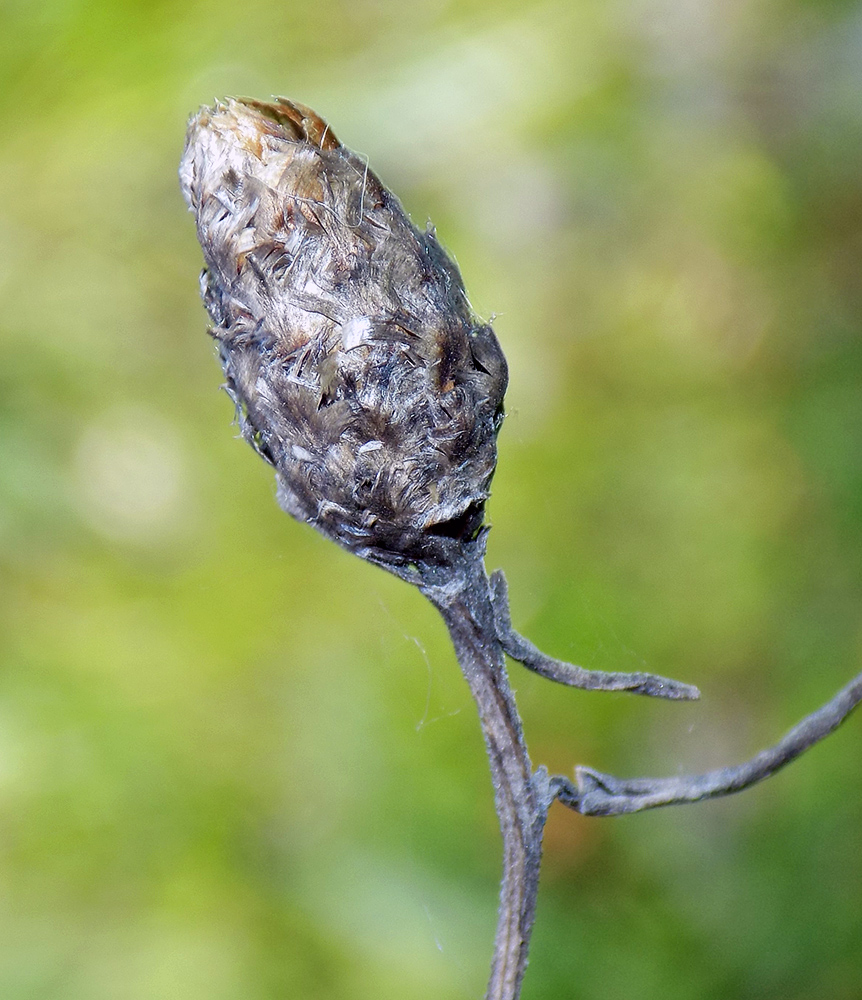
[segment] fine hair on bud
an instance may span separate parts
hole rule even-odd
[[[419,231],[361,157],[340,144],[326,123],[307,107],[279,98],[270,103],[234,98],[203,109],[190,120],[180,172],[183,193],[195,217],[206,266],[201,279],[202,293],[243,435],[275,469],[281,507],[361,556],[391,564],[446,561],[451,539],[470,540],[480,531],[496,459],[496,438],[502,419],[508,367],[493,331],[473,315],[458,270],[430,230]]]

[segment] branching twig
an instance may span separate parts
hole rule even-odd
[[[587,670],[581,667],[549,657],[512,629],[508,600],[508,589],[503,571],[497,570],[491,576],[496,632],[504,650],[508,655],[539,675],[556,682],[581,689],[597,691],[622,691],[672,700],[697,700],[701,693],[695,686],[644,672],[628,673]]]
[[[517,1000],[526,963],[538,889],[542,837],[548,809],[554,798],[583,815],[608,816],[731,794],[770,776],[834,730],[862,700],[862,674],[824,706],[801,721],[775,747],[763,751],[744,764],[692,776],[658,779],[620,779],[582,766],[576,769],[576,784],[563,776],[549,777],[543,767],[532,774],[521,723],[504,668],[504,652],[550,679],[594,690],[623,690],[674,698],[697,697],[697,688],[647,674],[617,674],[586,671],[547,657],[511,629],[505,578],[499,570],[487,578],[483,563],[485,535],[463,546],[448,568],[420,566],[421,590],[441,613],[447,625],[460,665],[476,702],[490,762],[503,843],[504,863],[494,955],[486,1000]]]
[[[552,787],[559,801],[583,815],[608,816],[641,811],[662,806],[695,802],[744,790],[778,771],[835,730],[862,700],[862,673],[836,694],[833,699],[798,723],[774,746],[762,751],[745,763],[735,766],[716,769],[702,774],[667,778],[621,779],[583,766],[576,769],[576,786],[563,776],[551,779]]]
[[[491,767],[496,807],[503,839],[503,876],[491,974],[485,1000],[517,1000],[526,964],[538,892],[542,839],[548,809],[554,799],[586,816],[612,816],[732,794],[768,777],[835,730],[862,700],[862,673],[822,707],[801,721],[778,744],[740,765],[677,778],[619,778],[584,767],[576,768],[576,783],[559,774],[549,778],[544,767],[532,772],[520,719],[505,670],[504,652],[549,679],[592,690],[632,692],[676,699],[698,697],[697,688],[649,674],[623,674],[588,671],[548,657],[511,628],[505,576],[498,570],[488,579],[484,565],[485,533],[473,542],[460,544],[450,566],[419,565],[420,590],[443,615],[463,672],[475,700]],[[403,569],[378,560],[378,564],[413,583],[413,578]]]

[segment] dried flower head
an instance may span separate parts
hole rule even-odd
[[[206,263],[201,287],[231,394],[236,401],[243,435],[276,470],[282,508],[361,555],[391,564],[442,560],[448,538],[469,539],[479,530],[493,472],[507,376],[506,362],[493,331],[473,315],[458,271],[430,230],[421,233],[362,159],[340,144],[326,123],[307,107],[280,98],[270,103],[231,99],[201,110],[190,122],[180,173],[184,195],[194,213]]]

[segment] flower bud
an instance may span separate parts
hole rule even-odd
[[[421,233],[362,159],[339,143],[327,124],[308,108],[281,98],[271,103],[229,99],[192,117],[179,173],[183,192],[195,218],[206,265],[200,282],[230,393],[236,403],[243,435],[276,470],[279,502],[288,513],[311,524],[357,554],[391,564],[444,560],[448,539],[467,540],[479,531],[496,461],[496,442],[507,379],[506,362],[493,331],[473,316],[458,270],[429,230]]]

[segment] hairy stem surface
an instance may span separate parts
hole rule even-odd
[[[479,547],[458,566],[433,582],[426,575],[422,591],[439,610],[447,626],[460,665],[477,706],[491,768],[496,808],[502,833],[504,862],[495,946],[486,1000],[517,1000],[526,965],[538,890],[542,836],[551,796],[546,772],[542,769],[534,776],[505,667],[503,650],[495,631],[490,590]]]

